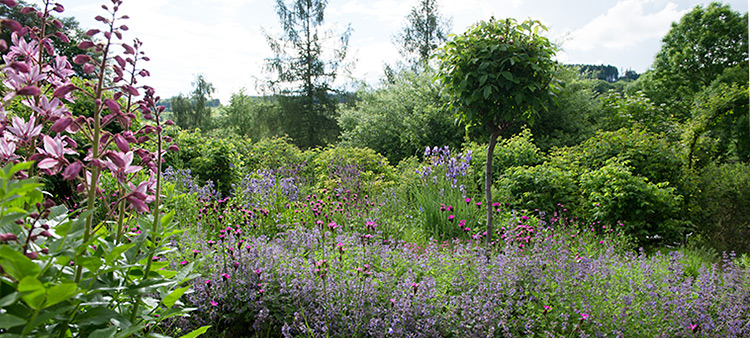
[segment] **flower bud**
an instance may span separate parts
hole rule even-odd
[[[27,14],[36,12],[36,9],[33,7],[28,6],[21,9],[20,13],[23,14]]]
[[[91,41],[83,41],[79,43],[77,47],[80,49],[85,50],[91,48],[95,46],[93,42]]]
[[[18,31],[22,30],[23,26],[21,24],[14,20],[10,19],[0,19],[0,25],[5,28],[14,32],[18,32]]]
[[[64,33],[57,31],[59,32],[55,32],[54,35],[56,37],[61,41],[64,43],[69,43],[70,41],[68,37]]]
[[[26,256],[31,259],[33,260],[38,258],[38,253],[36,252],[30,252],[26,253]]]
[[[91,63],[87,63],[85,64],[84,64],[82,68],[83,68],[84,73],[89,74],[95,72],[95,68]]]
[[[0,0],[0,4],[3,4],[9,7],[14,7],[18,4],[13,0]]]
[[[79,54],[74,57],[73,62],[77,64],[83,64],[87,62],[91,61],[91,57],[87,55],[83,54]]]
[[[74,84],[67,84],[56,88],[53,92],[53,97],[60,98],[62,98],[77,88]]]
[[[63,27],[63,25],[61,21],[54,19],[50,21],[53,25],[59,29],[62,29]]]
[[[28,73],[30,70],[29,66],[26,63],[14,61],[9,64],[10,67],[18,72],[24,73]]]
[[[18,90],[17,89],[17,94],[23,96],[37,96],[41,94],[41,90],[37,86],[31,85],[27,85]]]

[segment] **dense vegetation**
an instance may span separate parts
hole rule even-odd
[[[750,335],[750,127],[748,100],[748,17],[717,3],[693,9],[669,32],[651,70],[619,77],[613,66],[562,66],[548,58],[555,48],[533,28],[539,23],[505,20],[481,22],[437,51],[444,63],[434,70],[427,59],[444,40],[446,26],[433,1],[420,1],[407,20],[421,29],[404,28],[400,43],[405,62],[388,66],[384,82],[349,94],[332,88],[331,71],[295,73],[289,65],[312,59],[310,69],[335,69],[342,60],[322,60],[315,50],[296,61],[289,51],[319,42],[301,38],[321,24],[326,1],[277,2],[286,35],[268,38],[277,48],[267,67],[275,76],[267,96],[253,97],[240,90],[226,106],[210,107],[213,85],[200,75],[190,96],[173,98],[168,112],[151,87],[137,86],[137,79],[146,75],[141,41],[123,42],[119,0],[105,6],[100,29],[69,37],[81,52],[69,60],[56,57],[70,48],[49,42],[66,39],[55,29],[62,6],[48,0],[37,8],[0,0],[0,7],[15,16],[34,15],[40,20],[19,21],[3,16],[3,43],[0,161],[0,337],[224,336],[229,337],[588,337],[742,337]],[[320,135],[306,129],[294,135],[295,122],[323,121]]]

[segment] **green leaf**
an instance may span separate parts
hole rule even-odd
[[[174,304],[190,287],[182,287],[184,288],[179,288],[173,291],[162,300],[162,302],[167,308],[171,308]]]
[[[112,265],[115,259],[119,258],[122,253],[134,246],[135,246],[135,243],[128,243],[130,244],[123,245],[119,245],[113,249],[110,253],[105,256],[105,260],[108,264]]]
[[[18,291],[24,293],[22,298],[32,309],[39,310],[43,308],[42,306],[45,300],[46,296],[46,290],[42,283],[35,277],[30,276],[26,276],[19,282],[18,287]]]
[[[37,277],[41,271],[41,268],[30,259],[21,253],[3,244],[0,248],[0,266],[9,276],[18,281],[22,280],[24,277],[28,276]]]
[[[161,219],[161,226],[164,228],[166,228],[171,222],[175,214],[175,211],[173,210],[168,213],[162,216]]]
[[[56,285],[48,289],[47,294],[47,299],[44,304],[45,308],[66,300],[70,298],[76,294],[78,290],[76,283],[65,283]]]
[[[194,338],[199,336],[206,332],[211,326],[210,325],[208,326],[204,326],[193,331],[187,334],[180,337],[181,338]]]
[[[4,314],[0,314],[0,329],[6,329],[26,324],[26,320],[23,320],[25,319],[6,313],[2,313]]]
[[[114,337],[115,333],[117,329],[116,327],[109,327],[109,328],[94,330],[89,336],[89,338],[109,338]]]
[[[1,298],[0,299],[0,308],[3,308],[11,305],[15,303],[20,299],[21,295],[21,294],[17,292],[13,292],[13,293],[7,295]]]

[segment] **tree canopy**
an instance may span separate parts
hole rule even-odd
[[[647,94],[658,104],[665,104],[672,113],[683,120],[688,117],[693,98],[697,93],[710,84],[728,68],[748,64],[748,13],[743,15],[730,9],[729,5],[714,2],[705,7],[697,6],[672,25],[671,29],[663,39],[663,44],[655,59],[652,72],[648,78],[649,82],[646,86]]]
[[[554,99],[551,90],[557,66],[553,58],[557,48],[545,37],[538,34],[546,29],[539,21],[528,20],[519,24],[513,19],[498,21],[493,18],[488,21],[482,21],[472,26],[464,33],[447,42],[438,55],[439,61],[439,71],[436,79],[441,80],[452,99],[452,105],[458,118],[468,126],[483,126],[489,129],[491,134],[488,148],[485,185],[487,216],[487,242],[491,242],[492,230],[492,205],[491,188],[492,156],[497,138],[503,130],[516,123],[523,122],[533,123],[533,111],[545,108]]]
[[[288,134],[302,147],[311,147],[323,145],[334,140],[338,134],[338,130],[335,117],[336,109],[334,82],[347,54],[348,42],[352,30],[349,26],[341,35],[330,32],[321,32],[327,0],[295,0],[288,4],[283,0],[276,0],[277,15],[283,28],[283,34],[277,37],[266,34],[266,38],[275,56],[266,60],[266,70],[275,76],[269,80],[269,86],[279,98],[286,127],[284,131]],[[331,50],[326,50],[324,42],[335,38],[340,43]]]
[[[415,5],[407,17],[407,24],[394,37],[394,41],[402,57],[406,58],[408,63],[415,65],[427,62],[431,56],[432,52],[436,50],[440,44],[446,41],[451,25],[450,19],[443,18],[438,11],[438,5],[436,0],[419,0],[418,4]]]

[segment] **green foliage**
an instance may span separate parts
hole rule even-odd
[[[360,196],[368,195],[373,196],[377,195],[394,185],[396,176],[395,169],[391,166],[386,158],[370,149],[346,147],[330,147],[323,150],[313,158],[316,183],[317,188],[343,192],[347,190]]]
[[[247,164],[249,171],[254,171],[258,169],[268,169],[275,170],[287,166],[294,165],[298,165],[306,162],[309,155],[303,152],[286,137],[274,137],[272,138],[263,138],[250,146],[250,157]]]
[[[633,94],[621,93],[614,91],[609,91],[602,98],[603,104],[601,112],[597,117],[598,123],[597,129],[607,131],[614,131],[623,128],[639,128],[655,134],[662,133],[674,142],[678,137],[677,122],[664,111],[663,107],[655,105],[641,90]]]
[[[358,92],[358,100],[354,106],[343,110],[338,121],[342,131],[341,140],[342,145],[354,147],[367,147],[386,157],[392,163],[397,163],[407,157],[416,155],[423,151],[425,147],[431,147],[435,145],[447,145],[456,149],[463,142],[464,126],[457,124],[445,107],[448,99],[440,90],[439,86],[432,81],[434,73],[431,69],[427,68],[420,72],[404,71],[394,77],[393,82],[384,84],[382,88],[376,89],[365,87]]]
[[[657,104],[666,104],[668,114],[674,115],[680,122],[688,119],[693,97],[723,73],[725,69],[748,63],[748,15],[731,10],[729,5],[713,2],[706,7],[697,6],[691,11],[684,15],[678,23],[673,23],[671,29],[663,39],[661,50],[657,53],[651,74],[645,79],[644,88],[648,96]],[[745,85],[749,75],[745,72]]]
[[[596,170],[606,165],[610,159],[616,158],[622,163],[628,166],[633,175],[643,177],[654,183],[666,182],[675,187],[679,187],[684,175],[683,163],[679,156],[681,149],[676,145],[657,134],[652,134],[642,130],[621,129],[613,132],[599,132],[593,137],[575,147],[558,150],[550,156],[560,156],[565,161],[592,170]]]
[[[499,191],[498,201],[506,203],[508,207],[517,210],[533,210],[538,209],[550,213],[559,209],[560,205],[572,207],[578,203],[578,181],[577,172],[568,168],[562,168],[549,162],[546,162],[538,165],[528,166],[515,166],[507,168],[502,172],[502,176],[495,180],[495,185]]]
[[[189,264],[178,270],[171,270],[166,262],[153,263],[155,269],[148,275],[144,275],[144,266],[157,255],[162,255],[169,250],[166,245],[170,236],[178,233],[170,223],[171,213],[161,219],[161,229],[155,234],[160,240],[151,242],[145,234],[138,236],[131,232],[125,243],[116,242],[116,235],[101,227],[89,241],[82,240],[85,224],[85,212],[80,219],[69,216],[64,206],[49,207],[48,201],[42,208],[42,192],[33,180],[18,180],[13,178],[18,171],[30,169],[32,162],[12,166],[5,166],[0,172],[0,233],[4,234],[0,248],[0,264],[3,274],[0,278],[0,331],[4,336],[15,337],[98,336],[121,337],[155,330],[160,321],[187,313],[181,306],[175,306],[179,297],[188,288],[180,288],[196,276],[192,271],[194,264]],[[75,281],[75,270],[70,267],[74,261],[85,268],[79,283]],[[143,301],[137,313],[132,314],[134,303]],[[147,216],[137,222],[148,225]]]
[[[601,111],[601,104],[594,86],[594,81],[585,78],[571,70],[564,68],[557,75],[558,79],[564,84],[557,94],[557,104],[545,110],[538,111],[533,124],[528,127],[534,136],[534,143],[545,153],[554,147],[573,146],[591,137],[594,132],[594,122],[598,121],[596,114]]]
[[[184,129],[190,129],[201,128],[208,129],[211,125],[211,108],[207,106],[210,98],[215,90],[212,84],[206,80],[202,74],[198,74],[195,80],[192,84],[194,88],[191,97],[186,97],[181,94],[176,97],[172,98],[171,107],[176,124]]]
[[[582,198],[580,204],[585,208],[582,215],[589,221],[612,225],[622,221],[625,233],[631,235],[640,245],[663,242],[673,243],[680,239],[683,230],[682,223],[674,219],[679,215],[679,209],[682,196],[677,194],[674,187],[669,187],[667,183],[654,183],[645,178],[633,174],[628,166],[616,160],[610,160],[598,169],[585,171],[580,176],[580,193]]]
[[[696,186],[695,193],[690,200],[689,211],[690,216],[700,240],[721,252],[731,250],[741,253],[750,253],[750,200],[750,166],[746,163],[728,163],[724,164],[709,164],[696,175]]]
[[[233,183],[237,181],[248,160],[249,141],[242,139],[223,139],[203,136],[198,133],[190,131],[175,129],[173,138],[180,148],[180,152],[168,153],[165,157],[165,167],[171,166],[180,169],[190,169],[193,175],[201,182],[212,181],[223,195],[228,195]]]
[[[518,25],[514,19],[497,21],[493,18],[489,21],[482,21],[472,26],[463,34],[446,43],[438,56],[440,67],[437,77],[445,86],[453,101],[452,105],[460,119],[468,126],[486,126],[492,129],[501,128],[501,124],[505,124],[528,120],[533,121],[530,112],[546,108],[551,98],[550,91],[557,64],[552,58],[556,50],[548,39],[537,33],[547,30],[537,21],[528,20]]]
[[[406,58],[407,62],[413,65],[426,65],[433,53],[438,47],[438,46],[446,41],[450,27],[450,19],[443,18],[438,11],[438,5],[435,0],[419,0],[418,4],[412,7],[411,11],[407,16],[407,25],[402,28],[401,31],[394,36],[394,42],[402,57]]]
[[[712,161],[722,162],[735,161],[750,161],[750,124],[748,112],[748,82],[736,79],[738,73],[747,74],[748,70],[746,66],[727,69],[724,75],[697,95],[694,103],[693,116],[684,127],[683,142],[688,145],[688,167],[704,165]]]
[[[500,140],[493,153],[493,164],[492,181],[495,182],[501,177],[506,170],[512,167],[519,167],[534,166],[542,163],[545,159],[539,148],[534,143],[534,139],[529,129],[523,129],[520,133],[510,138]],[[485,180],[486,157],[478,156],[472,159],[471,168],[472,182],[477,191],[481,191],[482,184]],[[464,147],[471,150],[473,154],[486,154],[487,150],[487,145],[479,144],[472,142]]]

